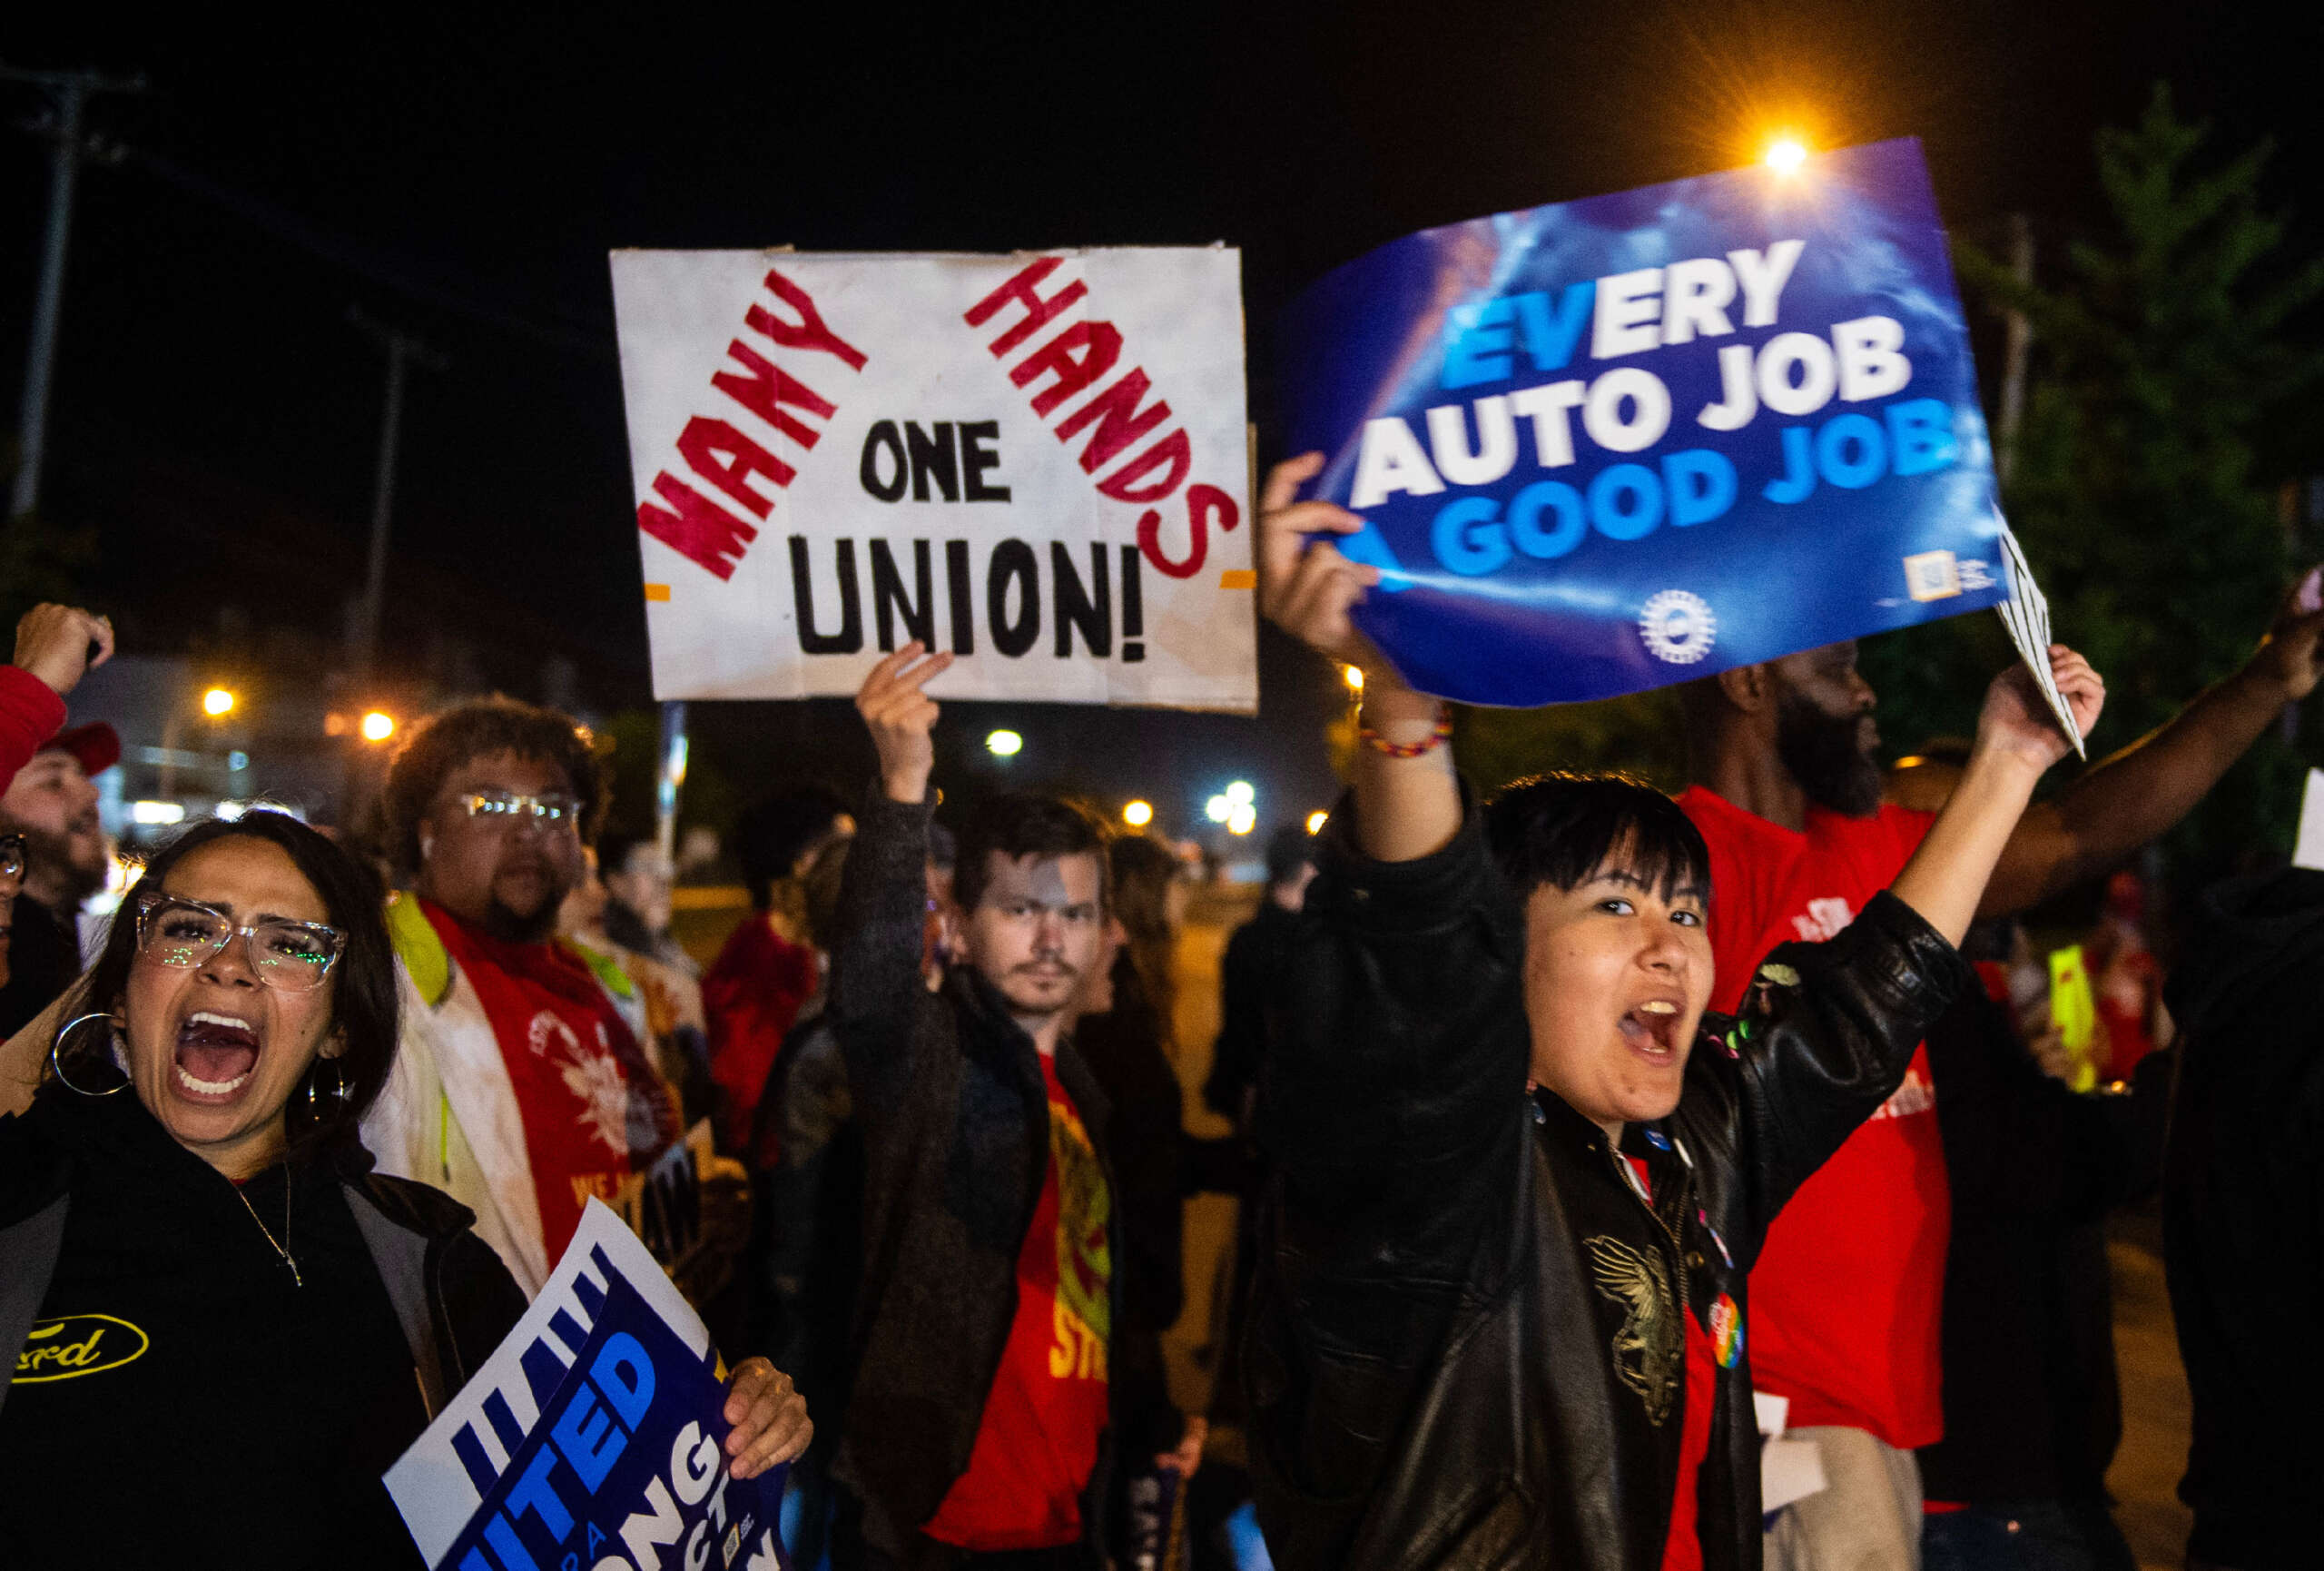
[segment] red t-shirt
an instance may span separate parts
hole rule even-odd
[[[419,905],[476,993],[491,1023],[520,1109],[548,1259],[555,1260],[573,1237],[587,1198],[615,1200],[626,1177],[645,1168],[678,1134],[678,1113],[669,1092],[584,963],[555,943],[509,944],[494,938],[424,899]]]
[[[727,1151],[750,1152],[757,1106],[783,1039],[819,983],[821,971],[815,950],[775,934],[763,914],[753,912],[735,928],[701,983],[706,1021],[711,1079],[723,1093],[722,1132]],[[773,1167],[774,1152],[753,1153],[754,1166]]]
[[[1048,1055],[1040,1059],[1049,1098],[1050,1158],[1043,1188],[1018,1261],[1018,1299],[1006,1348],[986,1400],[970,1464],[922,1530],[929,1537],[980,1553],[1073,1544],[1081,1534],[1079,1498],[1096,1463],[1108,1413],[1111,1261],[1108,1231],[1113,1200],[1088,1136]]]
[[[1925,1047],[1915,1050],[1901,1088],[1811,1177],[1775,1220],[1752,1276],[1752,1354],[1757,1388],[1790,1398],[1789,1426],[1834,1425],[1862,1428],[1898,1449],[1931,1445],[1943,1437],[1940,1340],[1944,1271],[1950,1221],[1949,1190]],[[1826,939],[1846,927],[1871,897],[1895,881],[1935,817],[1890,805],[1860,820],[1810,807],[1804,833],[1777,826],[1697,786],[1677,799],[1706,839],[1711,854],[1712,900],[1709,930],[1716,962],[1712,1007],[1731,1012],[1768,952],[1784,942]]]
[[[2148,1027],[2151,1004],[2160,987],[2161,968],[2153,956],[2142,949],[2126,947],[2112,954],[2093,981],[2096,1011],[2106,1024],[2111,1046],[2111,1061],[2098,1066],[2101,1080],[2125,1080],[2156,1046]]]
[[[1702,1571],[1704,1561],[1699,1530],[1699,1477],[1709,1447],[1717,1395],[1716,1357],[1710,1337],[1691,1311],[1682,1314],[1684,1388],[1679,1465],[1675,1484],[1671,1516],[1661,1566],[1662,1571]],[[1645,1161],[1636,1158],[1626,1158],[1649,1195],[1651,1180]]]

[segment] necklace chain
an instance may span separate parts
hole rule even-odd
[[[290,1229],[290,1174],[286,1171],[285,1220],[282,1240],[278,1241],[251,1204],[241,1186],[235,1186],[235,1191],[254,1222],[290,1270],[295,1287],[303,1288],[303,1281],[296,1262],[287,1248]]]

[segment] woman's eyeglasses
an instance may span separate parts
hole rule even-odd
[[[269,917],[251,925],[239,925],[230,914],[206,904],[155,891],[141,895],[137,915],[138,951],[142,956],[164,965],[185,968],[201,966],[222,952],[238,934],[245,941],[245,953],[255,973],[268,985],[285,991],[307,991],[321,983],[344,949],[344,934],[330,925]]]

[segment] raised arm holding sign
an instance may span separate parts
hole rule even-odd
[[[953,1565],[960,1554],[1052,1551],[1058,1564],[1111,1552],[1106,1511],[1118,1457],[1138,1461],[1178,1446],[1184,1428],[1163,1388],[1157,1333],[1121,1313],[1123,1243],[1104,1094],[1071,1037],[1084,983],[1104,959],[1109,913],[1104,825],[1061,798],[1011,793],[984,799],[960,821],[953,883],[960,954],[933,993],[922,983],[936,701],[923,689],[952,662],[913,640],[873,666],[856,699],[880,761],[842,874],[825,1019],[840,1042],[863,1146],[864,1260],[855,1306],[856,1372],[833,1476],[860,1499],[865,1546],[899,1565]]]
[[[1712,855],[1677,803],[1620,777],[1541,776],[1478,805],[1452,770],[1438,704],[1415,691],[1358,629],[1383,590],[1381,569],[1342,550],[1364,524],[1329,503],[1293,499],[1321,458],[1310,454],[1270,476],[1261,521],[1264,605],[1272,620],[1320,653],[1366,673],[1353,793],[1326,825],[1285,992],[1294,1000],[1262,1093],[1267,1147],[1277,1164],[1253,1317],[1252,1449],[1258,1507],[1275,1564],[1285,1567],[1749,1564],[1762,1530],[1748,1303],[1756,1257],[1779,1209],[1904,1080],[1917,1038],[1967,976],[1954,946],[2037,778],[2068,749],[2029,673],[2014,666],[1991,686],[1964,782],[1903,870],[1847,929],[1774,948],[1733,1018],[1709,1015],[1721,902]],[[2059,647],[2050,665],[2080,730],[2096,720],[2103,688],[2081,658]]]

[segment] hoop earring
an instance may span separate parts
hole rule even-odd
[[[309,1116],[320,1121],[343,1110],[353,1100],[353,1088],[336,1060],[319,1056],[307,1077],[305,1102]],[[330,1066],[333,1078],[333,1088],[327,1094],[331,1106],[324,1107],[325,1094],[320,1091],[320,1073],[326,1065]]]
[[[76,1017],[60,1028],[53,1042],[50,1058],[52,1072],[58,1081],[78,1095],[94,1098],[108,1096],[125,1089],[131,1083],[125,1072],[121,1081],[113,1087],[99,1091],[87,1090],[74,1083],[61,1068],[61,1046],[72,1031],[92,1021],[103,1021],[107,1023],[109,1035],[113,1023],[110,1015],[103,1013],[94,1013]]]

